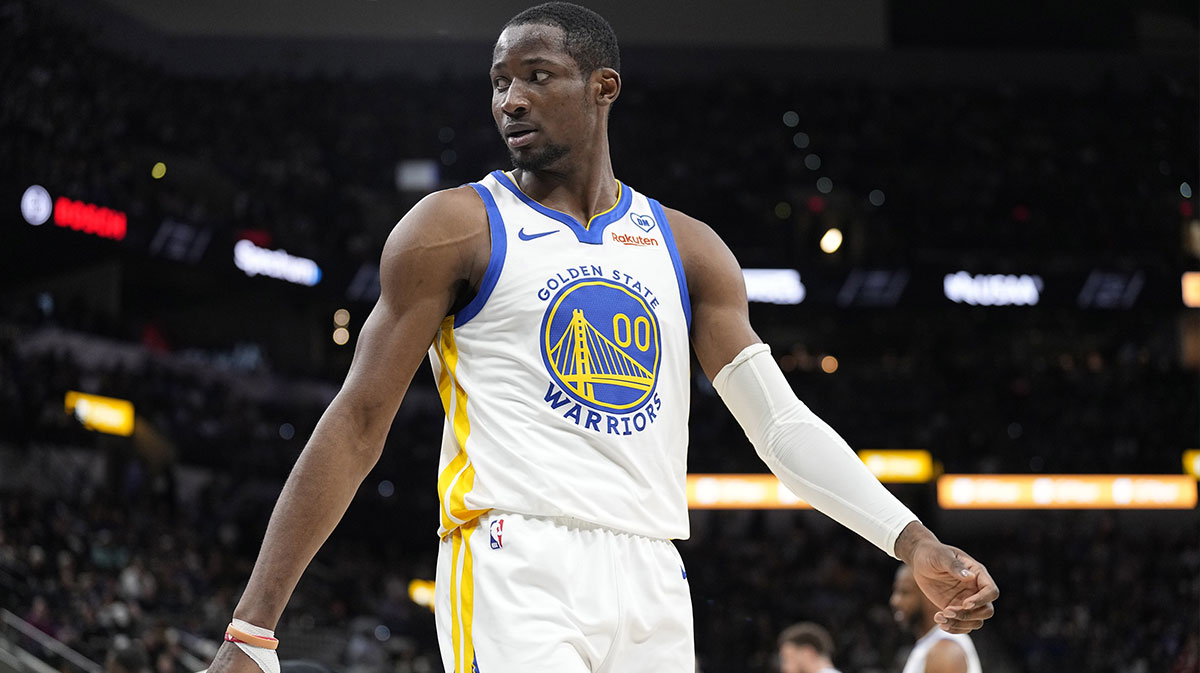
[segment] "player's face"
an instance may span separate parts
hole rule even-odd
[[[918,628],[922,619],[922,610],[924,602],[924,597],[907,566],[902,566],[897,572],[894,580],[892,593],[889,602],[892,609],[894,618],[901,627],[911,630]]]
[[[516,168],[533,171],[553,169],[581,142],[591,137],[598,111],[597,106],[589,103],[590,80],[581,75],[573,59],[563,49],[563,30],[555,26],[531,24],[508,27],[502,32],[494,48],[493,63],[490,73],[493,93],[492,112],[498,128]]]
[[[807,673],[811,670],[810,663],[813,652],[811,647],[803,647],[791,642],[785,642],[779,648],[780,666],[780,673]]]

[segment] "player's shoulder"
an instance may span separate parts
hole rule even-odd
[[[418,261],[423,267],[430,264],[449,265],[468,273],[479,261],[486,262],[490,248],[490,233],[486,209],[481,198],[471,186],[464,185],[430,193],[424,197],[405,214],[393,228],[384,246],[382,264],[388,267],[403,263],[407,267]]]
[[[934,643],[929,649],[926,658],[926,673],[966,673],[968,664],[966,651],[957,638],[943,638]]]
[[[713,254],[719,254],[727,251],[727,247],[717,233],[706,223],[688,214],[676,209],[663,206],[662,210],[670,226],[678,250],[686,266],[689,259],[696,258],[703,258]]]
[[[736,268],[736,263],[728,247],[716,232],[706,223],[679,210],[663,206],[663,212],[671,228],[676,247],[686,274],[691,282],[702,280],[710,274],[731,268]]]
[[[662,210],[670,225],[675,236],[680,237],[702,235],[706,233],[715,234],[706,223],[679,210],[662,205]]]
[[[432,192],[425,196],[406,213],[393,228],[388,241],[387,248],[404,247],[417,242],[428,245],[435,244],[440,241],[470,239],[480,236],[486,237],[488,233],[487,213],[483,201],[473,188],[467,185]]]
[[[459,228],[465,227],[470,228],[481,222],[486,223],[486,210],[482,199],[471,185],[462,185],[457,187],[435,191],[422,198],[400,221],[397,226],[419,226],[434,223]]]

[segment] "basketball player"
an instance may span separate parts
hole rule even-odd
[[[889,603],[893,610],[894,618],[901,627],[911,632],[917,640],[907,660],[902,673],[982,673],[982,668],[972,640],[966,633],[951,633],[939,628],[939,610],[922,591],[915,580],[913,571],[908,565],[902,565],[896,573]]]
[[[520,13],[506,25],[495,44],[491,69],[492,113],[515,168],[424,198],[398,223],[385,245],[381,265],[382,295],[363,327],[345,383],[321,419],[279,496],[256,565],[211,671],[275,673],[273,630],[304,568],[338,522],[379,453],[411,378],[428,350],[446,414],[437,489],[441,502],[435,612],[446,671],[581,673],[585,671],[680,673],[694,671],[691,606],[685,570],[671,541],[689,536],[685,482],[689,393],[689,339],[701,366],[768,465],[793,492],[915,569],[921,586],[942,609],[944,629],[970,631],[991,616],[998,589],[982,565],[958,549],[944,545],[874,478],[841,438],[800,403],[750,324],[739,263],[706,224],[662,205],[616,179],[609,156],[608,113],[623,89],[616,37],[601,16],[575,5],[551,2]]]
[[[810,622],[801,622],[784,629],[779,636],[779,645],[780,673],[840,673],[832,664],[834,645],[833,640],[828,631],[820,625]]]

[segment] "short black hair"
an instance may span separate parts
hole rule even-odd
[[[519,13],[509,20],[504,27],[529,24],[557,26],[564,31],[564,49],[576,63],[585,79],[598,68],[607,67],[620,72],[619,47],[615,33],[609,23],[594,11],[572,3],[555,1],[534,6]]]
[[[779,646],[789,643],[799,646],[811,646],[820,656],[831,657],[834,649],[834,644],[831,636],[825,628],[813,622],[801,622],[788,627],[781,632],[778,641]]]

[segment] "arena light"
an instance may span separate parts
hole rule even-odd
[[[127,217],[123,212],[81,201],[75,201],[61,196],[55,201],[54,220],[57,226],[113,240],[124,240],[127,232]]]
[[[1200,449],[1192,449],[1184,452],[1182,460],[1184,473],[1196,479],[1200,479]]]
[[[306,286],[315,286],[320,280],[323,274],[316,262],[310,259],[291,255],[284,250],[275,250],[259,247],[249,240],[238,240],[234,247],[234,264],[249,276],[262,275]]]
[[[827,254],[831,254],[835,252],[841,247],[843,240],[843,235],[839,228],[833,227],[828,229],[822,237],[819,243],[820,249]]]
[[[23,192],[21,203],[21,212],[27,223],[33,226],[40,226],[49,220],[53,211],[53,201],[47,190],[40,185],[32,185]]]
[[[416,604],[434,611],[435,582],[432,580],[415,579],[410,581],[408,587],[409,597]]]
[[[984,306],[1030,306],[1038,304],[1044,285],[1043,279],[1036,275],[980,274],[971,274],[965,270],[944,276],[943,287],[945,297],[953,302]]]
[[[802,282],[799,272],[793,269],[766,269],[749,268],[742,269],[749,301],[787,305],[793,305],[802,303],[806,296],[806,288]]]
[[[689,509],[811,509],[811,505],[794,494],[772,474],[689,474],[685,483]],[[884,483],[922,483],[930,481],[933,475],[933,461],[929,452],[920,450],[862,450],[857,453],[872,472]]]
[[[932,480],[934,471],[933,460],[929,451],[921,450],[860,450],[858,455],[877,478],[886,483],[925,483]]]
[[[690,509],[811,509],[810,505],[796,496],[772,474],[692,474],[687,476],[686,489]]]
[[[56,226],[84,233],[114,240],[123,240],[127,233],[127,217],[125,213],[117,210],[81,201],[77,201],[61,196],[53,200],[48,191],[40,185],[32,185],[23,192],[21,203],[21,213],[28,224],[35,226],[40,226],[52,218]]]
[[[1181,280],[1182,290],[1182,298],[1184,305],[1193,308],[1200,308],[1200,272],[1184,272]]]
[[[85,428],[94,431],[123,436],[132,436],[134,425],[134,406],[130,401],[121,399],[83,393],[75,391],[68,391],[65,397],[65,409],[81,422]]]
[[[1197,501],[1197,480],[1185,475],[944,475],[937,480],[938,503],[944,509],[1194,509]]]

